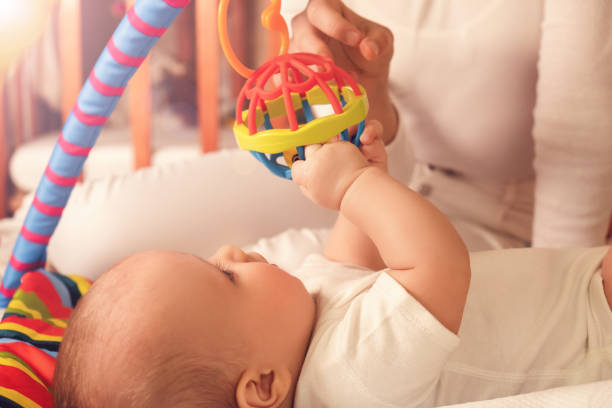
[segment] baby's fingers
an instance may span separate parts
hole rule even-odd
[[[307,160],[317,151],[322,148],[322,144],[313,144],[311,145],[307,145],[305,148],[304,152],[306,160]]]
[[[309,164],[302,160],[298,160],[292,164],[291,168],[292,178],[295,183],[300,186],[305,186],[305,175]],[[314,144],[306,146],[304,152],[306,160],[311,159],[315,152],[323,146],[320,144]]]
[[[299,186],[303,186],[304,185],[305,171],[305,165],[304,161],[299,160],[295,162],[294,162],[291,167],[291,173],[293,182]]]
[[[361,145],[360,150],[364,157],[368,160],[369,164],[379,168],[387,172],[387,157],[384,143],[382,139],[383,129],[381,123],[375,120],[371,120],[367,124],[361,136]]]
[[[375,120],[371,120],[367,122],[363,132],[360,138],[361,145],[369,145],[374,143],[378,139],[382,140],[383,130],[383,126],[379,121]]]

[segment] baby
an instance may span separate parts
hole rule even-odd
[[[105,273],[79,303],[72,316],[57,358],[54,391],[55,407],[313,407],[420,407],[484,399],[612,377],[612,255],[607,247],[584,250],[514,250],[473,254],[471,260],[461,239],[446,218],[426,200],[387,175],[381,125],[371,121],[364,132],[361,151],[346,141],[306,147],[306,160],[293,164],[293,180],[312,201],[340,213],[325,249],[325,256],[311,255],[292,276],[259,255],[226,245],[208,260],[182,253],[158,251],[138,254],[125,259]]]

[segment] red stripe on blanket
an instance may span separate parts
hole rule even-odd
[[[96,75],[93,69],[89,77],[90,83],[95,90],[101,94],[105,96],[113,97],[118,96],[122,96],[125,90],[125,87],[114,87],[105,83],[99,79]]]
[[[165,3],[172,7],[177,8],[183,8],[190,4],[190,0],[163,0]]]
[[[52,386],[55,363],[55,358],[38,348],[30,344],[17,341],[16,342],[0,344],[0,352],[8,352],[20,358],[25,361],[40,380],[48,387]]]
[[[2,370],[0,370],[0,383],[4,387],[16,391],[34,402],[40,406],[45,407],[51,407],[53,406],[51,394],[48,389],[37,382],[21,370],[17,368],[9,366],[2,366]]]
[[[0,323],[0,330],[3,323],[14,323],[24,327],[32,330],[42,335],[54,336],[63,336],[65,331],[64,328],[57,327],[50,324],[43,320],[32,318],[26,318],[14,315],[4,317]]]
[[[148,36],[155,37],[160,37],[166,32],[167,28],[161,28],[153,26],[149,24],[140,18],[137,14],[134,7],[129,9],[127,15],[129,21],[134,28],[143,34]]]
[[[16,291],[16,289],[5,288],[3,284],[0,284],[0,293],[6,297],[7,298],[11,299],[14,295]]]
[[[45,176],[53,183],[63,187],[72,187],[77,183],[78,179],[77,177],[67,177],[61,176],[55,173],[48,165],[45,170]]]
[[[20,261],[12,255],[9,261],[10,265],[15,269],[19,271],[26,272],[31,271],[40,267],[44,266],[44,262],[38,261],[34,262],[26,263]]]
[[[62,319],[66,319],[70,317],[72,309],[63,305],[60,297],[53,284],[46,275],[38,272],[26,273],[22,278],[20,288],[22,291],[30,293],[35,293],[45,305],[52,316]]]
[[[144,57],[132,57],[124,53],[118,49],[114,41],[112,36],[107,44],[107,48],[110,54],[116,62],[122,65],[127,66],[138,67],[142,64],[145,59]]]
[[[92,147],[84,147],[68,142],[64,137],[62,132],[58,139],[58,143],[60,147],[65,153],[76,156],[88,156],[89,152],[91,151]]]
[[[51,237],[50,235],[44,235],[35,233],[27,229],[24,224],[20,232],[23,237],[27,240],[31,242],[39,244],[43,244],[43,245],[48,243]]]
[[[74,116],[82,123],[89,126],[100,126],[105,124],[108,118],[107,117],[88,114],[82,111],[77,103],[74,108],[73,111]]]

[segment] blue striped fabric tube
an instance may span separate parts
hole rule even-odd
[[[45,259],[47,244],[57,225],[89,152],[107,119],[114,109],[127,84],[151,49],[190,0],[137,0],[117,28],[101,55],[88,79],[84,85],[77,102],[64,126],[63,131],[53,151],[47,168],[37,188],[34,204],[30,207],[0,287],[0,307],[6,307],[19,284],[23,273],[41,266]]]

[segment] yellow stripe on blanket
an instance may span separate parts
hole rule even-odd
[[[75,282],[81,294],[85,294],[88,291],[92,284],[90,281],[85,278],[81,276],[75,275],[67,275],[69,278]]]
[[[67,320],[58,318],[47,317],[42,313],[38,310],[31,308],[20,299],[14,297],[10,305],[10,312],[20,312],[25,315],[30,317],[30,318],[44,321],[56,327],[65,329],[67,326]]]
[[[44,341],[61,342],[63,336],[55,336],[43,334],[39,333],[32,329],[18,324],[13,322],[5,322],[0,324],[0,330],[10,330],[25,334],[26,335],[33,340],[38,341]]]
[[[21,299],[15,298],[11,302],[10,306],[12,310],[16,310],[28,315],[33,319],[44,320],[44,315],[38,310],[28,307]]]
[[[22,394],[14,390],[3,387],[0,386],[0,395],[6,398],[19,404],[24,408],[43,408],[33,401]]]
[[[0,356],[0,366],[9,366],[18,369],[23,372],[27,374],[30,378],[39,383],[43,387],[47,388],[36,375],[36,374],[32,372],[30,368],[26,365],[14,358]]]
[[[56,327],[65,329],[67,326],[67,320],[59,318],[48,318],[50,319],[46,319],[45,321],[55,326]]]

